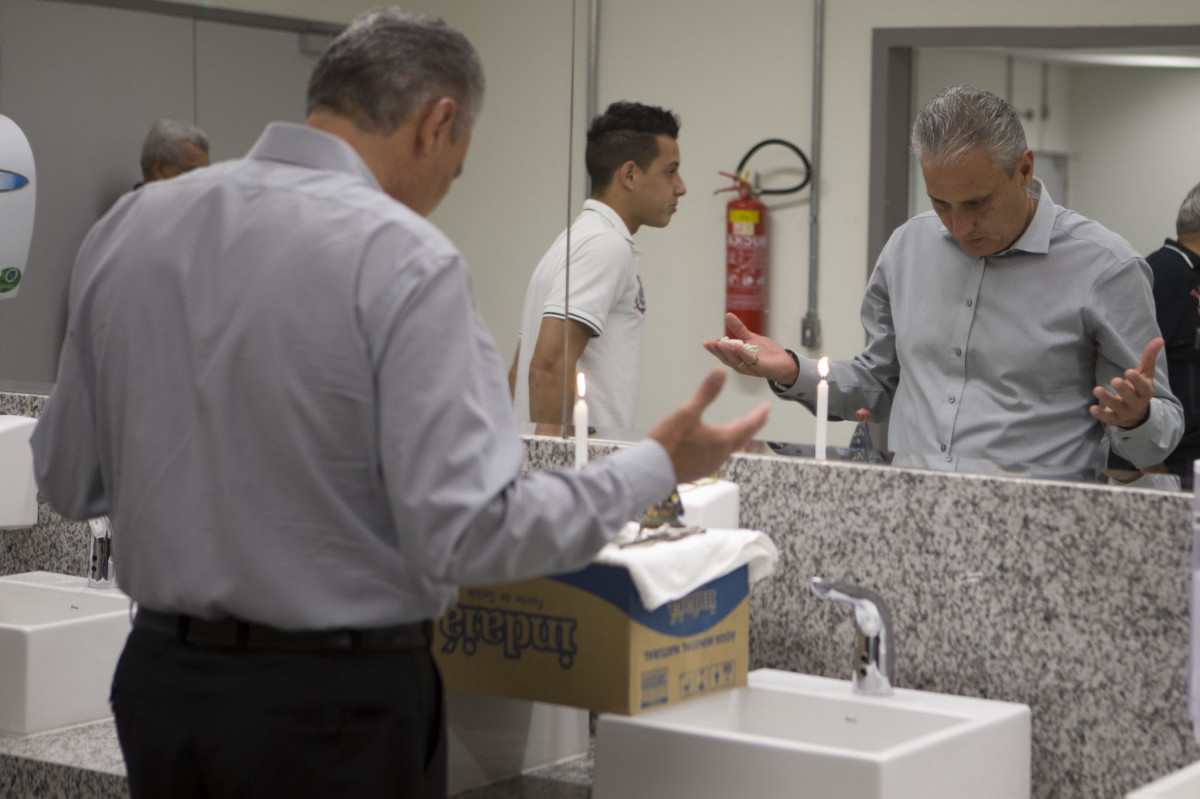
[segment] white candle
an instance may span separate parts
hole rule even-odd
[[[588,463],[588,411],[586,402],[584,398],[586,387],[584,372],[578,372],[577,377],[577,398],[573,411],[573,422],[575,430],[575,466],[578,470]]]
[[[817,387],[816,428],[815,460],[826,461],[827,424],[828,420],[828,385],[826,380],[829,370],[828,357],[822,357],[818,362],[817,368],[821,378]]]

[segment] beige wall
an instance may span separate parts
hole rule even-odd
[[[647,3],[642,0],[600,0],[599,103],[626,98],[664,104],[681,113],[683,173],[690,190],[670,228],[639,233],[650,312],[639,423],[643,430],[676,404],[715,363],[700,347],[700,339],[721,334],[724,196],[711,195],[723,182],[715,172],[732,169],[749,146],[768,136],[786,138],[811,151],[812,3],[792,0],[694,0]],[[562,0],[423,0],[415,8],[440,13],[466,30],[481,51],[490,80],[489,99],[464,177],[437,219],[456,239],[472,263],[479,305],[508,357],[520,314],[520,299],[526,275],[566,219],[555,191],[539,188],[565,181],[565,171],[530,190],[520,176],[551,173],[566,157],[547,143],[565,139],[565,93],[567,62]],[[857,312],[865,283],[872,29],[877,27],[1141,25],[1200,24],[1200,4],[1193,0],[1013,0],[1005,4],[984,0],[827,0],[821,194],[819,311],[824,333],[823,352],[837,358],[853,355],[863,343]],[[808,190],[772,214],[775,239],[770,330],[783,342],[796,347],[807,302]],[[371,3],[348,0],[216,0],[210,5],[344,22]],[[775,403],[765,438],[812,441],[812,416],[797,406]],[[769,396],[763,383],[735,376],[710,417],[725,418]],[[519,111],[547,121],[524,123],[507,97],[522,99]],[[850,425],[835,425],[830,442],[846,440]],[[788,159],[764,154],[762,166],[781,165]]]
[[[1028,146],[1038,152],[1069,153],[1072,146],[1071,98],[1073,69],[1061,64],[1049,64],[1046,92],[1047,117],[1042,116],[1042,61],[1013,57],[1011,67],[1012,85],[1009,97],[1009,57],[998,53],[935,48],[925,48],[914,53],[913,112],[948,85],[959,83],[969,84],[1008,98],[1022,116]],[[915,215],[932,209],[919,167],[914,158],[910,166],[910,194],[909,213]],[[1054,201],[1067,206],[1066,198],[1052,193]],[[1035,173],[1040,173],[1039,164],[1035,159]]]
[[[1158,248],[1166,237],[1175,237],[1174,224],[1179,206],[1189,190],[1200,181],[1200,70],[1095,68],[1076,71],[1072,116],[1093,123],[1077,125],[1071,162],[1073,192],[1075,209],[1117,230],[1143,254]]]
[[[1174,233],[1174,221],[1181,200],[1200,179],[1200,152],[1192,132],[1200,129],[1200,70],[1049,63],[1048,118],[1035,117],[1024,122],[1031,148],[1063,154],[1068,160],[1068,197],[1052,192],[1055,201],[1099,221],[1129,240],[1138,251],[1148,254]],[[916,55],[914,101],[919,105],[950,82],[969,82],[1003,95],[1006,89],[1006,56],[993,53],[955,50],[922,50]],[[1034,53],[1014,58],[1013,103],[1022,113],[1040,108],[1041,63]],[[924,212],[930,208],[918,168],[911,172],[911,213]],[[1042,174],[1039,163],[1035,161],[1035,173]]]

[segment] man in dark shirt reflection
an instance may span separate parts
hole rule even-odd
[[[1142,471],[1170,473],[1179,476],[1182,488],[1193,490],[1193,463],[1200,455],[1200,183],[1190,190],[1181,205],[1176,220],[1176,239],[1166,239],[1162,247],[1146,257],[1153,272],[1153,290],[1157,322],[1164,339],[1169,381],[1172,391],[1182,404],[1184,413],[1184,433],[1176,449],[1160,464],[1148,467]],[[1131,470],[1136,467],[1115,454],[1110,457],[1110,468]]]

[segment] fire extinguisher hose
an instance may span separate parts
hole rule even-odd
[[[774,138],[764,140],[754,145],[743,157],[737,167],[735,174],[741,175],[745,166],[753,155],[760,149],[769,145],[779,145],[788,148],[798,156],[804,165],[804,177],[802,181],[793,187],[781,189],[761,189],[760,193],[766,195],[784,195],[797,192],[805,188],[810,182],[812,175],[812,168],[808,157],[794,144],[783,139]]]

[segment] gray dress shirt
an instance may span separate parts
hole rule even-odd
[[[869,343],[856,358],[831,363],[829,409],[831,418],[853,419],[857,408],[868,408],[873,421],[888,421],[888,448],[903,458],[953,469],[982,461],[1056,467],[1076,470],[1104,468],[1106,435],[1113,449],[1140,467],[1161,462],[1180,440],[1183,409],[1168,387],[1165,357],[1159,353],[1149,419],[1133,431],[1110,427],[1090,416],[1094,388],[1138,365],[1144,347],[1157,335],[1149,267],[1126,241],[1097,223],[1056,205],[1036,178],[1029,193],[1040,201],[1029,227],[1008,250],[982,258],[965,255],[933,211],[918,216],[896,230],[883,250],[868,285],[860,313]],[[815,360],[800,357],[800,376],[791,387],[776,392],[814,409],[818,376]]]
[[[246,159],[219,164],[127,194],[90,232],[78,255],[69,291],[69,320],[58,381],[32,439],[39,487],[52,506],[71,518],[110,513],[120,586],[146,608],[211,617],[230,615],[287,629],[367,628],[436,617],[454,602],[457,584],[495,582],[580,568],[622,525],[674,488],[674,473],[663,447],[648,441],[576,472],[545,471],[519,476],[524,450],[516,430],[503,363],[473,301],[468,271],[458,251],[431,223],[386,196],[358,155],[341,140],[304,126],[270,125]]]

